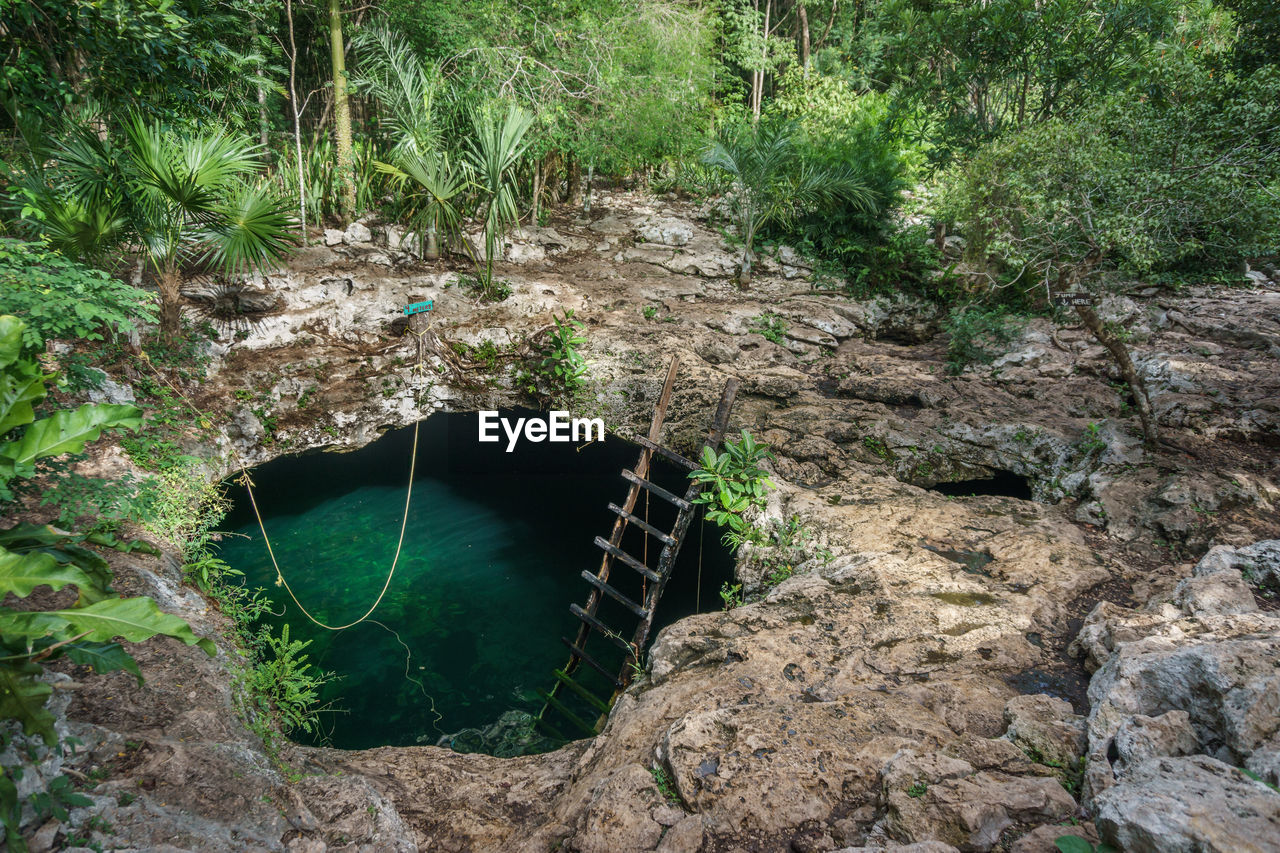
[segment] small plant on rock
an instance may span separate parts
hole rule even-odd
[[[766,311],[752,319],[751,332],[760,334],[768,340],[776,344],[782,344],[790,327],[789,323],[781,316],[773,312]]]
[[[587,364],[579,349],[586,341],[585,324],[575,319],[573,310],[567,309],[562,318],[553,317],[554,326],[548,342],[541,350],[541,359],[534,365],[531,373],[525,373],[521,383],[531,393],[537,394],[540,385],[549,387],[553,395],[558,394],[571,395],[581,387],[587,372]]]
[[[767,492],[773,485],[766,470],[760,467],[763,462],[774,458],[766,446],[756,442],[749,432],[742,430],[740,442],[725,441],[723,452],[718,454],[710,447],[704,448],[700,467],[689,474],[690,478],[707,486],[693,501],[706,507],[706,518],[727,529],[724,535],[725,543],[735,548],[746,542],[760,539],[759,532],[745,519],[745,513],[752,508],[762,508],[765,504]]]

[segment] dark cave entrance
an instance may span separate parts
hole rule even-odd
[[[988,478],[938,483],[930,489],[944,495],[956,497],[983,496],[1003,496],[1029,501],[1034,499],[1029,480],[1025,477],[1006,470],[996,470],[993,477]]]

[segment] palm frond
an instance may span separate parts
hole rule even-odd
[[[360,30],[352,40],[353,47],[360,59],[361,73],[351,78],[355,89],[376,99],[385,112],[380,119],[392,129],[398,140],[392,150],[393,156],[405,151],[426,153],[439,148],[440,130],[435,120],[435,101],[443,74],[438,63],[423,63],[405,40],[384,27],[370,26]]]
[[[228,272],[234,272],[279,259],[289,251],[292,216],[284,201],[274,196],[269,185],[258,186],[242,185],[217,206],[217,218],[202,229],[200,242],[205,248],[204,259]]]

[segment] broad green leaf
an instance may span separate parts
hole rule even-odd
[[[139,685],[143,684],[143,677],[136,661],[126,652],[119,643],[72,643],[65,647],[66,656],[77,664],[92,666],[96,673],[104,673],[123,670],[133,674],[137,679]]]
[[[0,549],[6,548],[11,552],[21,554],[39,552],[47,554],[62,564],[70,564],[82,570],[102,592],[110,593],[112,576],[109,564],[104,558],[78,544],[78,537],[49,525],[40,525],[25,523],[0,532]],[[90,595],[87,600],[92,601],[106,596]],[[92,535],[86,540],[94,541]]]
[[[98,439],[103,428],[118,427],[136,428],[141,425],[142,413],[137,407],[125,405],[102,405],[86,404],[75,410],[65,410],[31,424],[20,439],[0,445],[0,456],[6,457],[12,467],[30,465],[36,459],[81,451],[86,443]]]
[[[5,370],[0,375],[0,437],[15,428],[30,423],[34,420],[33,403],[43,398],[46,394],[45,383],[46,377],[35,364],[24,361]]]
[[[51,636],[60,639],[67,639],[84,634],[82,640],[90,642],[111,642],[118,636],[130,642],[139,642],[159,634],[171,636],[189,645],[199,645],[209,656],[217,653],[212,640],[197,637],[186,622],[179,617],[161,612],[154,601],[146,596],[126,599],[109,599],[81,608],[25,613],[0,611],[0,634],[30,637]]]
[[[28,661],[16,662],[0,661],[0,717],[19,720],[25,733],[41,735],[47,745],[51,745],[57,740],[53,715],[45,708],[45,704],[52,691],[50,685],[35,680],[35,676],[43,671],[41,667]]]
[[[55,590],[74,584],[86,601],[97,601],[105,597],[105,592],[94,578],[76,566],[61,563],[50,555],[42,552],[17,554],[0,547],[0,595],[11,593],[21,598],[29,595],[37,586],[46,585]]]
[[[18,318],[12,315],[0,315],[0,369],[5,368],[17,360],[21,352],[23,333],[26,324]]]
[[[1094,846],[1085,839],[1075,835],[1065,835],[1057,838],[1054,843],[1055,847],[1062,853],[1094,853]]]

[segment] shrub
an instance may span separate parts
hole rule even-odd
[[[739,442],[726,441],[722,452],[718,454],[710,447],[704,447],[700,468],[689,473],[690,478],[707,486],[693,501],[706,507],[706,518],[727,529],[723,539],[733,547],[758,538],[759,534],[745,518],[745,513],[752,508],[762,508],[765,504],[767,492],[774,485],[761,465],[764,460],[774,458],[765,445],[758,444],[748,431],[742,430],[742,438]]]
[[[12,314],[25,321],[23,344],[28,349],[39,349],[50,339],[101,341],[108,335],[119,336],[137,332],[142,322],[155,322],[156,314],[152,298],[143,291],[53,251],[43,244],[0,238],[0,314]]]
[[[1001,309],[972,305],[952,309],[943,326],[949,337],[947,354],[949,371],[957,375],[968,365],[977,363],[988,364],[1001,354],[1008,343],[1016,338],[1023,322],[1019,319],[1010,317]]]
[[[1031,127],[987,147],[949,178],[942,207],[944,216],[962,225],[973,261],[989,261],[1010,276],[1021,275],[1026,288],[1071,286],[1107,266],[1138,274],[1190,265],[1227,263],[1238,258],[1272,253],[1280,239],[1280,208],[1274,203],[1280,178],[1280,150],[1273,141],[1280,124],[1280,70],[1265,67],[1249,76],[1173,62],[1146,87],[1108,98],[1075,117]]]

